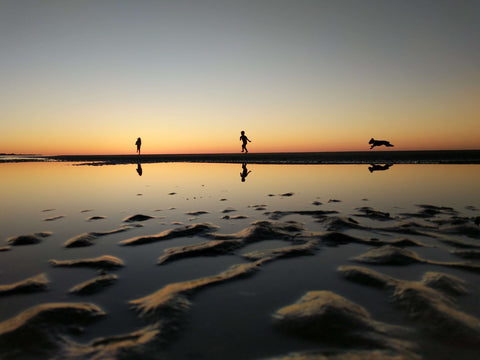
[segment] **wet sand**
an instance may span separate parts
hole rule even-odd
[[[58,161],[82,162],[96,164],[135,164],[139,162],[144,163],[173,162],[228,163],[271,164],[377,164],[394,163],[399,164],[403,163],[436,164],[480,164],[480,150],[442,150],[440,151],[375,151],[353,152],[326,152],[304,153],[252,153],[244,154],[240,153],[220,154],[174,154],[156,155],[148,154],[139,156],[135,155],[68,155],[50,156],[46,159]]]
[[[0,320],[0,352],[2,360],[45,359],[243,359],[333,359],[473,359],[480,350],[480,254],[479,202],[456,207],[439,204],[418,204],[408,211],[393,204],[383,208],[371,206],[350,206],[351,199],[336,198],[326,193],[321,202],[314,198],[298,203],[301,187],[278,193],[268,188],[256,204],[248,205],[222,197],[213,202],[191,199],[191,209],[181,209],[183,189],[162,188],[164,196],[160,202],[164,210],[153,208],[118,209],[85,219],[86,210],[66,211],[43,204],[32,222],[51,229],[6,237],[3,245],[10,245],[0,256],[20,261],[30,249],[40,257],[42,271],[11,281],[0,272],[0,304],[6,307],[26,303]],[[77,223],[82,230],[65,237],[61,223]],[[91,210],[103,205],[91,197]],[[201,185],[201,195],[208,199],[211,194]],[[44,218],[46,211],[64,213]],[[129,202],[140,201],[132,190]],[[176,222],[165,223],[163,214]],[[101,169],[75,167],[91,171]],[[50,246],[49,251],[35,251]]]

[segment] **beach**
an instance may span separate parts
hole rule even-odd
[[[2,359],[388,359],[474,359],[480,348],[480,228],[479,151],[425,152],[384,152],[330,153],[73,156],[48,156],[0,163],[2,193],[0,243],[0,351]]]
[[[140,162],[145,163],[168,162],[195,162],[218,163],[237,163],[246,162],[254,164],[354,164],[391,163],[418,163],[422,164],[435,163],[447,163],[457,164],[480,163],[480,150],[432,150],[430,151],[373,151],[349,152],[271,153],[191,154],[171,154],[143,155],[139,156],[135,155],[63,155],[47,157],[47,159],[57,161],[90,162],[100,164],[128,164]]]

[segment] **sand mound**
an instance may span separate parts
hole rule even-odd
[[[216,239],[224,240],[235,239],[239,239],[246,243],[250,243],[259,241],[275,239],[283,239],[290,240],[304,230],[303,224],[295,221],[279,222],[274,222],[265,220],[253,222],[251,226],[237,233],[231,234],[213,234],[212,236]]]
[[[13,246],[24,245],[28,245],[40,243],[42,238],[44,238],[52,235],[52,233],[50,232],[36,232],[38,233],[17,236],[8,238],[7,243]]]
[[[89,246],[93,245],[93,241],[101,237],[113,234],[124,232],[132,228],[131,226],[122,226],[122,227],[108,231],[102,232],[94,232],[84,233],[74,237],[68,240],[63,245],[68,248],[75,247],[82,247]]]
[[[445,262],[429,260],[421,258],[414,252],[410,250],[400,248],[393,246],[388,245],[373,249],[362,255],[353,258],[352,260],[364,263],[390,265],[406,265],[414,263],[422,263],[457,268],[475,272],[480,272],[480,265],[464,262],[460,263],[456,262]]]
[[[370,316],[364,308],[350,301],[339,295],[329,291],[310,291],[295,303],[280,309],[274,315],[277,327],[294,336],[323,342],[332,345],[348,348],[359,346],[365,348],[393,349],[406,354],[411,354],[409,350],[411,343],[394,338],[398,335],[407,333],[407,329],[393,326],[375,321]]]
[[[119,244],[124,246],[139,245],[165,240],[182,237],[186,237],[204,234],[218,230],[218,226],[214,225],[210,223],[199,223],[185,226],[164,231],[156,235],[145,236],[141,236],[121,241]]]
[[[337,211],[333,211],[325,210],[327,211],[319,210],[314,210],[308,211],[310,210],[298,211],[280,211],[276,210],[278,211],[268,212],[264,214],[269,215],[269,219],[274,220],[279,220],[284,217],[290,215],[297,215],[310,216],[316,219],[324,219],[329,215],[338,213]]]
[[[318,246],[318,242],[316,240],[312,240],[304,244],[283,247],[281,248],[271,249],[256,251],[248,253],[242,255],[243,257],[253,261],[261,260],[262,263],[280,258],[299,256],[308,255],[313,255]]]
[[[67,341],[62,350],[63,355],[61,358],[74,360],[97,359],[141,359],[145,356],[145,352],[150,353],[158,354],[158,350],[153,348],[146,350],[145,348],[153,342],[160,335],[162,327],[158,324],[156,324],[128,334],[99,338],[94,340],[87,344],[79,344],[71,341]]]
[[[415,263],[422,263],[427,261],[421,258],[414,252],[406,249],[400,248],[393,246],[387,245],[377,248],[373,249],[364,254],[353,259],[356,261],[366,263],[376,264],[399,265],[405,265]]]
[[[366,285],[372,285],[390,290],[392,301],[406,312],[408,316],[418,321],[421,327],[441,338],[448,339],[449,343],[472,345],[476,347],[480,347],[480,320],[454,308],[454,301],[442,292],[446,293],[463,292],[463,282],[459,279],[446,274],[434,273],[427,273],[422,282],[408,281],[393,278],[362,267],[343,266],[338,269],[346,279]],[[441,292],[431,287],[441,288]]]
[[[422,283],[426,286],[430,287],[443,293],[449,295],[460,295],[469,294],[469,291],[467,290],[465,281],[455,276],[448,274],[436,272],[428,272],[424,274],[422,279]]]
[[[43,273],[12,284],[6,285],[0,285],[0,295],[7,295],[19,293],[25,293],[41,291],[46,290],[49,282],[44,272]]]
[[[393,220],[393,219],[388,212],[384,212],[376,210],[370,207],[361,207],[359,208],[355,209],[361,213],[354,214],[354,216],[363,217],[365,217],[373,220],[377,220],[384,221]]]
[[[55,216],[43,219],[43,221],[53,221],[61,219],[65,217],[65,215],[59,215]]]
[[[82,325],[97,319],[105,314],[100,308],[92,304],[66,303],[47,303],[30,308],[12,318],[0,323],[0,350],[2,353],[2,359],[17,359],[21,353],[24,358],[36,358],[40,359],[49,358],[48,353],[57,349],[61,346],[64,341],[61,336],[62,333],[68,332],[70,326],[75,326]]]
[[[432,205],[425,204],[421,204],[419,205],[415,205],[421,209],[418,212],[414,213],[404,213],[400,214],[400,215],[408,217],[424,218],[430,218],[434,217],[438,215],[456,215],[457,213],[453,208],[449,207],[440,207]]]
[[[73,294],[84,295],[88,295],[96,293],[100,291],[107,286],[111,285],[117,280],[117,276],[112,274],[106,274],[108,275],[103,275],[87,281],[77,285],[71,288],[69,292]]]
[[[181,258],[196,256],[214,256],[229,253],[237,249],[242,246],[241,241],[239,240],[215,240],[207,242],[199,244],[170,248],[164,250],[164,255],[158,259],[158,265],[163,263]]]
[[[123,261],[113,256],[108,255],[104,255],[96,258],[85,259],[65,260],[49,260],[49,262],[52,266],[61,267],[91,267],[105,269],[112,269],[125,266],[124,265]]]
[[[210,285],[223,282],[248,275],[257,270],[259,263],[235,264],[225,271],[217,275],[179,283],[170,284],[152,294],[139,299],[130,301],[130,303],[135,309],[139,311],[142,316],[148,316],[158,318],[162,318],[162,314],[167,318],[172,318],[188,310],[190,306],[188,296],[202,288]]]
[[[140,214],[136,214],[123,219],[123,222],[134,222],[145,221],[154,218],[153,216],[146,215]]]

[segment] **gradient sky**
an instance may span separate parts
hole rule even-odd
[[[423,149],[480,149],[480,1],[406,0],[399,1],[245,0],[110,0],[0,0],[0,152],[52,154],[134,154],[136,137],[142,137],[144,153],[179,153],[240,152],[240,130],[254,142],[248,145],[250,152],[368,150],[368,139],[389,139],[400,150]]]

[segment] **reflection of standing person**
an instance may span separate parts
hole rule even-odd
[[[245,164],[244,162],[242,165],[242,173],[240,173],[242,183],[243,182],[245,182],[245,179],[251,171],[248,171],[247,166],[246,162]]]
[[[137,169],[136,170],[139,176],[142,176],[143,172],[142,167],[140,161],[137,165]]]
[[[141,139],[139,136],[135,144],[137,148],[137,152],[139,156],[140,155],[141,143]]]
[[[245,131],[241,131],[241,134],[240,139],[242,142],[242,152],[244,152],[248,153],[248,151],[246,147],[247,143],[247,142],[251,142],[245,134]]]

